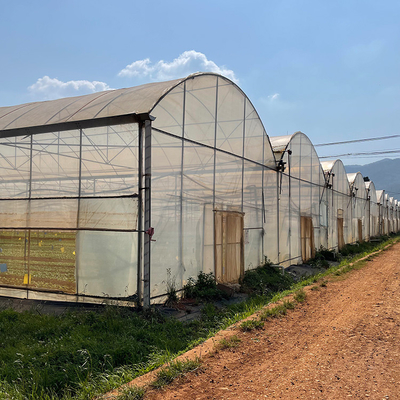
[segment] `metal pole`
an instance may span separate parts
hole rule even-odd
[[[143,276],[142,272],[143,254],[143,130],[143,122],[139,120],[138,129],[138,227],[137,256],[137,304],[139,307],[142,306],[143,288]]]
[[[183,256],[183,245],[184,247],[183,238],[183,188],[184,190],[183,183],[184,157],[184,147],[185,143],[184,139],[185,135],[185,124],[186,102],[186,80],[184,83],[183,104],[182,123],[182,128],[181,157],[180,180],[179,212],[179,268],[180,284],[183,288],[184,265]],[[186,209],[186,213],[189,211]]]
[[[79,159],[78,193],[77,216],[76,226],[78,231],[75,237],[75,250],[76,256],[75,267],[76,271],[75,272],[76,280],[75,284],[76,288],[76,294],[79,294],[78,290],[79,288],[79,255],[80,251],[79,246],[79,239],[77,244],[76,236],[80,236],[79,231],[80,225],[79,220],[80,222],[80,209],[81,203],[80,199],[82,194],[82,158],[83,130],[81,129],[79,130],[80,134]]]
[[[145,120],[144,124],[145,130],[145,150],[144,154],[145,176],[145,185],[144,220],[145,230],[149,229],[151,225],[151,154],[152,149],[151,144],[152,137],[151,128],[152,130],[151,120]],[[150,235],[146,234],[144,240],[144,277],[143,304],[147,309],[150,305],[150,283],[151,249],[151,239]]]

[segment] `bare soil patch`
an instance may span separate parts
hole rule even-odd
[[[400,244],[399,242],[370,261],[366,261],[363,268],[354,270],[344,276],[330,278],[326,286],[318,286],[318,290],[307,290],[307,300],[292,310],[283,318],[266,321],[264,329],[246,333],[234,332],[241,340],[238,347],[214,352],[203,357],[202,366],[196,371],[186,375],[164,389],[147,391],[145,399],[343,399],[347,398],[398,399],[400,391]]]

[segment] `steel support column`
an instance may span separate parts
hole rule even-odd
[[[144,157],[145,174],[144,201],[144,226],[147,231],[151,226],[151,153],[152,149],[151,144],[152,137],[151,128],[152,130],[151,120],[145,120],[144,123],[145,146]],[[151,293],[150,283],[151,250],[151,236],[147,233],[144,237],[144,263],[143,280],[144,284],[143,295],[143,303],[144,307],[150,307],[150,291]]]

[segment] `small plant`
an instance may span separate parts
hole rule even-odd
[[[246,332],[251,331],[255,329],[261,329],[265,326],[264,325],[263,321],[252,319],[251,320],[247,320],[241,323],[240,328],[242,331]]]
[[[119,400],[141,400],[144,398],[145,390],[144,388],[140,388],[135,386],[129,386],[131,387],[127,387],[114,399]]]
[[[287,314],[287,310],[289,309],[293,309],[295,308],[295,304],[293,302],[289,301],[284,301],[283,303],[276,306],[275,307],[263,310],[260,316],[261,320],[265,321],[271,318],[276,318]]]
[[[295,292],[293,297],[296,302],[301,303],[305,301],[307,296],[304,290],[305,289],[301,289]]]
[[[317,291],[321,289],[317,286],[315,286],[311,287],[312,292],[313,291]]]
[[[294,282],[293,277],[289,274],[285,272],[282,273],[280,269],[271,266],[270,262],[267,261],[265,264],[253,270],[246,271],[242,280],[241,281],[241,288],[244,292],[257,295],[264,295],[288,289],[291,287]]]
[[[208,273],[200,272],[196,280],[190,277],[187,282],[183,288],[183,298],[196,299],[202,301],[220,300],[229,297],[228,295],[219,289],[218,289],[216,281],[212,272]]]
[[[218,350],[222,350],[232,348],[238,347],[241,341],[242,340],[235,335],[232,336],[226,339],[224,337],[223,339],[219,341],[218,345],[216,346]]]
[[[171,278],[171,268],[167,268],[167,279],[166,283],[167,287],[166,292],[167,298],[164,304],[166,306],[170,307],[175,305],[178,301],[178,295],[177,297],[175,278]]]
[[[323,281],[320,285],[322,287],[327,287],[327,281]]]
[[[178,360],[173,362],[167,367],[160,370],[157,374],[157,378],[152,384],[153,388],[159,389],[171,383],[175,379],[180,376],[192,371],[196,370],[200,365],[199,359],[194,359],[196,360],[192,360],[180,361]]]

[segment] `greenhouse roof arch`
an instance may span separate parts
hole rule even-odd
[[[328,185],[331,185],[332,190],[333,190],[346,195],[349,195],[350,191],[350,185],[347,176],[345,168],[343,162],[339,159],[334,160],[321,161],[321,166],[324,171],[326,179]]]
[[[192,87],[192,92],[202,93],[196,104],[204,106],[199,114],[199,106],[196,111],[201,118],[206,114],[210,115],[220,112],[214,116],[214,124],[229,126],[230,132],[236,129],[242,129],[245,142],[242,147],[255,149],[260,147],[260,140],[255,139],[254,131],[263,131],[264,153],[262,157],[258,155],[258,161],[262,162],[271,167],[275,167],[275,160],[267,134],[257,112],[251,102],[242,90],[233,82],[219,74],[211,73],[194,73],[185,78],[162,82],[150,83],[134,87],[98,92],[86,95],[58,99],[5,107],[0,107],[0,136],[5,137],[66,130],[77,128],[100,126],[115,123],[136,122],[147,119],[153,119],[149,114],[161,115],[161,109],[165,110],[164,117],[168,116],[178,124],[177,117],[171,114],[171,110],[177,112],[181,118],[182,111],[178,107],[186,108],[184,102],[175,105],[175,111],[171,106],[178,93],[183,93],[183,87],[187,85]],[[244,115],[244,122],[242,126],[232,118],[228,120],[218,119],[219,115],[229,119],[227,105],[232,105],[232,101],[226,103],[224,108],[223,96],[231,98],[236,97],[235,111],[230,110],[231,116],[237,111]],[[222,136],[219,148],[227,147],[230,151],[233,147],[229,143],[231,138]],[[196,122],[193,114],[186,116],[192,124]],[[215,81],[211,88],[201,84],[206,81],[210,82]],[[214,101],[214,109],[207,109],[206,102],[209,106]],[[252,154],[247,154],[248,158],[253,159]],[[214,97],[211,102],[207,97]],[[218,99],[218,82],[220,94]],[[235,115],[236,120],[241,119]],[[214,125],[214,131],[218,130]],[[219,129],[220,133],[225,129]]]

